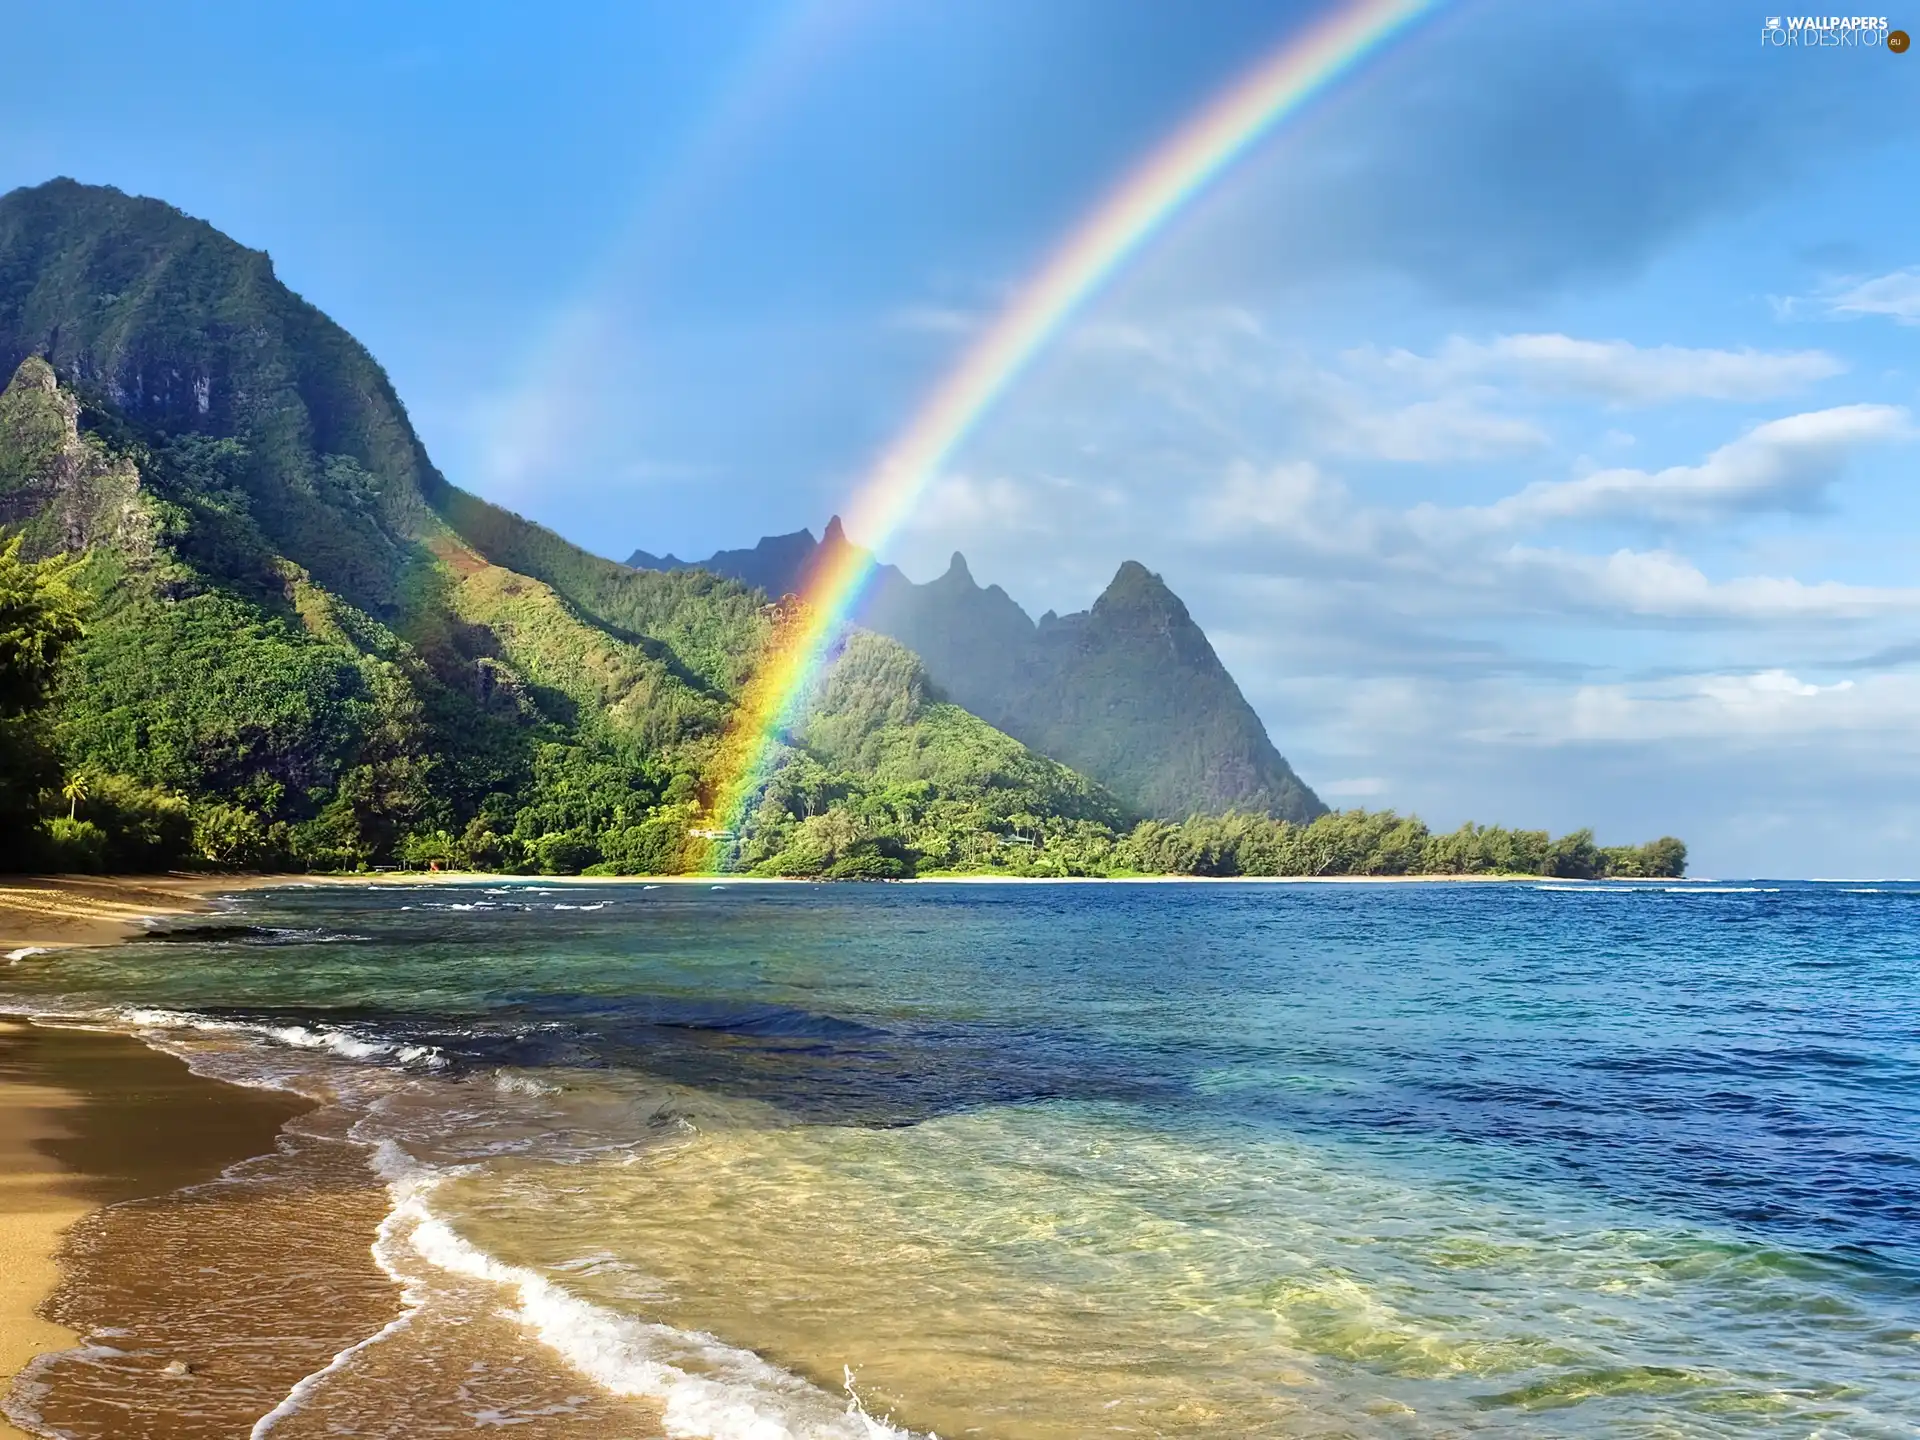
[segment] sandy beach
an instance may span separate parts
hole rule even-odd
[[[40,1026],[0,1017],[0,1392],[35,1354],[72,1344],[72,1335],[35,1313],[60,1278],[55,1256],[66,1230],[83,1215],[107,1203],[169,1191],[211,1176],[237,1159],[269,1150],[282,1123],[306,1107],[292,1096],[244,1090],[192,1075],[184,1063],[123,1036]],[[0,1420],[0,1436],[20,1434]]]
[[[205,909],[211,896],[281,883],[301,877],[179,873],[154,876],[0,876],[0,956],[26,947],[47,948],[115,943],[140,932],[143,918],[191,913]]]
[[[257,1095],[193,1076],[182,1063],[123,1037],[39,1027],[17,1019],[0,1018],[0,1392],[32,1355],[71,1343],[70,1334],[35,1313],[60,1278],[55,1254],[72,1222],[100,1205],[189,1183],[270,1145],[281,1122],[302,1107],[289,1098]],[[139,932],[141,919],[203,910],[212,895],[276,882],[274,877],[221,875],[166,875],[143,877],[7,877],[0,881],[0,953],[114,943]],[[20,1434],[0,1419],[0,1436]]]
[[[15,1052],[29,1027],[22,1022],[0,1021],[0,1132],[0,1387],[4,1387],[33,1355],[71,1343],[73,1337],[63,1329],[38,1317],[35,1310],[59,1278],[55,1252],[65,1230],[89,1208],[60,1166],[40,1147],[63,1136],[62,1118],[79,1103],[75,1094],[42,1083],[29,1066],[17,1064]],[[22,1433],[0,1418],[0,1436],[13,1437]]]

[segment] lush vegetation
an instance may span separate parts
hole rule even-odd
[[[275,281],[266,258],[157,203],[62,182],[0,197],[0,365],[16,367],[0,401],[0,865],[124,871],[185,865],[329,869],[431,864],[531,873],[661,874],[715,858],[690,832],[715,827],[711,794],[744,689],[788,630],[786,615],[747,586],[700,572],[641,573],[610,563],[450,486],[432,470],[382,372],[353,340]],[[1684,846],[1598,851],[1589,837],[1473,830],[1432,837],[1418,821],[1355,813],[1294,824],[1253,813],[1149,823],[1106,789],[947,701],[912,652],[879,635],[855,631],[779,744],[764,792],[716,858],[728,868],[772,875],[879,878],[969,870],[1029,875],[1383,873],[1526,870],[1572,875],[1680,873]]]
[[[1193,818],[1180,825],[1143,822],[1116,849],[1115,867],[1142,872],[1213,876],[1436,875],[1518,874],[1587,879],[1678,877],[1686,870],[1686,846],[1670,836],[1639,846],[1599,847],[1589,829],[1554,838],[1545,832],[1467,824],[1452,832],[1434,835],[1418,817],[1355,810],[1324,814],[1305,826],[1244,814]]]
[[[0,545],[0,863],[17,868],[45,862],[47,837],[35,826],[20,821],[36,813],[43,793],[59,784],[61,772],[46,716],[62,654],[79,637],[78,603],[68,584],[68,565],[57,560],[31,564],[21,559],[22,541],[17,537]]]
[[[1124,563],[1088,613],[1044,616],[1037,626],[999,586],[981,588],[957,553],[946,575],[915,585],[891,565],[878,567],[858,614],[862,625],[895,639],[921,656],[935,685],[950,698],[1019,740],[1096,780],[1138,814],[1167,818],[1237,809],[1305,823],[1327,808],[1296,776],[1183,604],[1161,579],[1134,561]],[[736,577],[775,596],[803,588],[803,575],[850,545],[836,517],[818,542],[809,531],[763,538],[753,549],[721,551],[699,563],[702,570]],[[631,562],[670,572],[687,570],[685,562],[636,551]]]

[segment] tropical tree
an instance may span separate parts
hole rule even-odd
[[[17,535],[0,545],[0,718],[12,718],[42,707],[50,698],[60,656],[80,634],[79,599],[70,582],[72,562],[62,557],[35,563],[21,560],[22,537]]]
[[[40,796],[60,778],[45,716],[62,655],[80,635],[79,598],[70,583],[71,563],[63,559],[29,563],[21,558],[21,537],[0,542],[0,866],[33,864],[41,830]]]

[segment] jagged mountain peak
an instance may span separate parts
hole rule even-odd
[[[1184,604],[1157,573],[1151,571],[1138,561],[1128,560],[1121,564],[1107,587],[1094,603],[1093,612],[1099,614],[1121,610],[1147,610],[1162,613],[1181,623],[1192,624]]]
[[[58,390],[57,378],[50,364],[38,355],[30,355],[21,361],[6,389],[11,390],[17,388],[21,390],[36,389],[52,393]]]
[[[1294,775],[1186,607],[1161,576],[1134,559],[1125,561],[1090,609],[1062,617],[1049,610],[1036,625],[999,584],[981,588],[958,550],[939,578],[917,585],[893,566],[880,566],[855,617],[918,653],[937,687],[1000,729],[1103,782],[1140,813],[1174,819],[1232,808],[1261,810],[1294,820],[1310,819],[1326,808]],[[763,539],[753,550],[721,551],[700,566],[759,586],[771,595],[799,587],[822,553],[850,544],[836,516],[816,547],[809,533]]]

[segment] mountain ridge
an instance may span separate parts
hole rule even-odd
[[[1162,820],[1248,810],[1304,824],[1327,809],[1294,773],[1184,605],[1159,576],[1134,560],[1125,561],[1089,610],[1061,616],[1049,611],[1036,622],[1000,585],[978,585],[963,554],[956,550],[942,575],[918,584],[892,564],[876,564],[853,618],[918,653],[936,686],[999,729],[1103,783],[1138,813]],[[720,551],[698,563],[636,550],[626,563],[650,570],[704,570],[752,584],[770,596],[806,592],[810,575],[852,546],[837,515],[817,541],[810,529],[762,538],[754,547]]]
[[[383,369],[352,337],[274,277],[270,260],[164,203],[60,179],[0,196],[0,364],[14,426],[0,459],[0,517],[23,530],[29,558],[79,548],[94,616],[70,656],[53,726],[69,767],[108,776],[140,804],[186,801],[201,856],[228,862],[346,866],[404,858],[565,870],[678,869],[744,683],[778,643],[778,620],[749,587],[704,573],[647,574],[598,557],[451,484],[433,467]],[[775,778],[732,865],[791,873],[908,873],[919,863],[994,869],[1014,815],[1058,836],[1089,822],[1110,836],[1126,815],[1103,791],[926,693],[913,657],[879,636],[844,645],[778,750]],[[147,540],[134,545],[86,519],[118,506]]]

